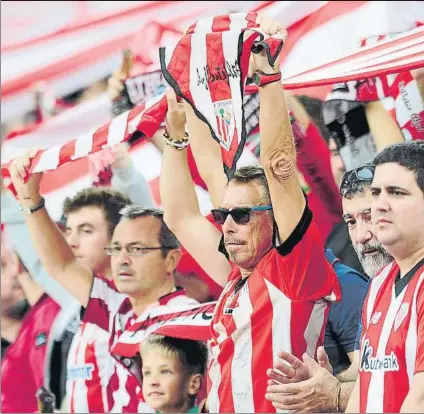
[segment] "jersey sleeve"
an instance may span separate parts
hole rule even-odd
[[[327,327],[331,326],[337,345],[342,347],[346,354],[354,351],[358,327],[358,323],[360,319],[362,298],[366,288],[367,282],[361,278],[354,271],[347,271],[340,279],[342,291],[342,300],[332,305],[329,314],[329,321]],[[338,266],[334,269],[338,272]]]
[[[84,313],[84,321],[92,323],[105,330],[109,330],[110,328],[109,324],[112,316],[118,312],[119,308],[126,296],[117,291],[113,283],[104,278],[93,274],[93,282],[90,294],[89,302]]]
[[[335,272],[325,257],[323,244],[320,237],[318,229],[313,219],[311,210],[306,206],[302,217],[293,232],[285,242],[281,244],[276,243],[276,248],[271,250],[261,261],[259,270],[263,277],[268,280],[279,289],[290,299],[296,301],[316,301],[323,298],[334,302],[341,299],[341,289]]]
[[[417,349],[415,365],[415,373],[424,372],[424,283],[421,283],[420,290],[417,297]]]

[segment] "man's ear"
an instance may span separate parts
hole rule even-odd
[[[194,396],[196,396],[199,392],[202,386],[203,380],[203,376],[200,374],[194,374],[190,376],[189,390],[188,388],[189,395]]]
[[[167,273],[171,273],[173,274],[182,256],[181,250],[179,249],[175,249],[168,251],[166,259],[166,269]]]

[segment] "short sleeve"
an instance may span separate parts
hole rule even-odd
[[[420,290],[417,297],[417,349],[415,367],[415,373],[422,372],[424,371],[424,283],[421,283]]]
[[[89,302],[85,310],[83,321],[86,322],[90,322],[105,330],[109,331],[110,329],[109,322],[110,324],[111,317],[117,313],[122,303],[127,296],[118,292],[113,283],[102,277],[93,274],[93,282],[90,294]]]
[[[318,229],[312,217],[312,213],[307,205],[301,219],[293,232],[285,242],[270,251],[259,263],[259,270],[262,275],[279,289],[291,300],[300,301],[316,301],[323,298],[334,301],[341,298],[340,285],[334,270],[327,260],[324,253],[324,247],[321,240]]]
[[[330,314],[333,328],[339,343],[343,348],[346,353],[354,351],[354,347],[358,325],[361,316],[362,304],[362,299],[367,286],[367,281],[357,274],[345,266],[341,265],[336,265],[336,273],[340,267],[351,271],[346,271],[340,279],[342,294],[342,300],[331,307]]]

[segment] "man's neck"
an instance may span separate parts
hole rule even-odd
[[[137,296],[130,296],[130,300],[132,307],[134,311],[137,316],[141,315],[149,306],[159,301],[160,298],[168,294],[176,291],[175,283],[173,279],[167,282],[159,288],[154,290],[140,292]]]
[[[405,276],[410,270],[412,270],[417,263],[424,258],[424,246],[422,246],[416,250],[411,254],[407,255],[404,257],[397,257],[395,258],[398,265],[400,269],[400,276],[401,278]]]
[[[253,270],[251,269],[244,269],[240,268],[240,272],[243,279],[247,277],[251,274]]]
[[[21,321],[10,317],[6,315],[2,315],[1,318],[1,337],[7,340],[8,342],[13,343],[18,335],[21,324]]]

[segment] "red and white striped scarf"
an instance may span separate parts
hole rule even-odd
[[[259,31],[256,22],[256,13],[239,13],[202,20],[191,26],[172,53],[161,48],[161,63],[165,78],[177,89],[177,93],[189,101],[195,108],[197,115],[211,126],[212,136],[223,145],[224,170],[229,177],[235,171],[236,163],[242,153],[246,137],[242,105],[245,80],[252,51],[257,52],[265,48],[271,64],[277,59],[283,43],[281,39],[266,36]],[[38,173],[56,169],[60,166],[98,151],[126,141],[137,131],[151,138],[164,120],[167,112],[167,101],[163,94],[116,117],[109,123],[72,141],[39,152],[33,160],[29,173]],[[9,177],[8,165],[2,165],[2,177]],[[198,54],[190,51],[200,49],[206,51],[201,61]],[[244,36],[245,31],[252,28],[257,30],[249,32]],[[193,68],[193,73],[187,70]],[[198,85],[191,88],[191,84]]]
[[[207,302],[209,303],[178,307],[173,305],[171,313],[168,308],[165,310],[160,307],[152,309],[151,313],[148,318],[144,318],[139,321],[136,320],[131,326],[120,335],[118,342],[113,345],[111,352],[116,355],[124,357],[132,357],[138,353],[140,344],[145,339],[151,334],[155,334],[169,336],[177,338],[205,341],[209,340],[211,337],[210,325],[212,320],[216,302]]]
[[[230,179],[236,168],[236,164],[243,150],[247,136],[243,107],[243,97],[251,54],[265,49],[269,61],[272,65],[278,57],[283,44],[282,36],[278,35],[270,37],[261,32],[256,21],[257,13],[235,13],[233,14],[203,19],[192,25],[173,50],[166,48],[160,48],[160,58],[162,71],[166,80],[173,88],[176,94],[188,102],[193,108],[197,116],[209,126],[212,136],[220,145],[225,173]]]

